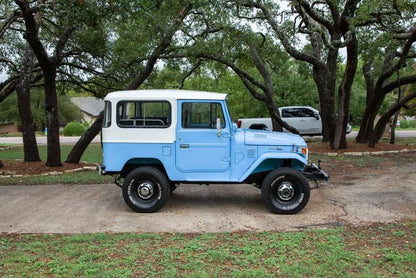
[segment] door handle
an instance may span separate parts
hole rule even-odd
[[[187,149],[191,146],[188,144],[180,144],[180,148],[185,149]]]

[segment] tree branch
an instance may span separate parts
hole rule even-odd
[[[181,89],[184,87],[184,83],[186,79],[192,75],[200,66],[202,61],[201,60],[200,58],[197,62],[186,75],[182,78],[180,87],[178,88]]]
[[[219,62],[220,63],[229,67],[236,73],[240,76],[241,76],[255,86],[264,91],[266,88],[263,84],[259,82],[252,76],[247,72],[238,67],[234,64],[222,58],[207,54],[198,54],[197,57],[204,58]]]
[[[67,28],[66,29],[65,31],[58,41],[55,47],[55,51],[54,55],[52,59],[57,66],[61,61],[63,57],[62,52],[71,35],[75,29],[73,26],[71,26]]]
[[[404,77],[397,79],[384,85],[381,89],[381,94],[384,95],[385,95],[397,88],[403,85],[411,84],[416,82],[416,75],[412,75]]]
[[[310,17],[314,20],[322,25],[331,33],[334,31],[334,23],[329,20],[323,16],[319,14],[316,10],[311,7],[308,2],[307,2],[303,0],[299,2],[301,6]]]
[[[256,2],[249,1],[244,4],[244,6],[249,7],[254,7],[261,10],[265,16],[268,22],[278,37],[287,52],[295,59],[307,62],[315,66],[323,68],[326,67],[324,63],[315,57],[299,51],[297,50],[290,44],[288,39],[281,28],[273,18],[268,9],[264,6]]]
[[[46,51],[43,45],[39,39],[38,32],[37,24],[33,14],[34,10],[30,8],[28,2],[21,0],[15,0],[16,4],[18,5],[22,12],[23,17],[25,22],[26,30],[24,37],[28,41],[32,48],[44,73],[50,74],[54,71],[49,59]]]
[[[152,52],[149,58],[143,71],[141,71],[139,75],[130,82],[126,89],[129,90],[135,89],[144,82],[153,70],[154,66],[162,53],[166,50],[171,43],[172,39],[174,35],[177,31],[185,18],[189,13],[193,6],[192,4],[188,2],[186,7],[184,7],[176,18],[174,22],[170,27],[162,38],[158,45]]]
[[[17,20],[21,15],[21,13],[17,10],[15,10],[15,11],[11,13],[6,17],[4,22],[3,23],[0,27],[0,38],[2,38],[4,34],[13,23],[17,21]]]
[[[383,72],[383,73],[378,80],[375,87],[378,88],[382,88],[384,81],[386,80],[393,75],[393,73],[402,68],[405,63],[407,59],[407,55],[408,55],[411,49],[412,45],[416,40],[416,27],[412,28],[412,29],[410,38],[409,38],[404,46],[402,51],[402,55],[397,63],[389,69]]]

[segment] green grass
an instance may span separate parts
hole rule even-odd
[[[414,277],[416,273],[416,222],[385,225],[378,225],[367,228],[351,228],[295,232],[231,233],[207,234],[196,235],[188,234],[135,234],[131,233],[107,234],[44,235],[36,234],[0,234],[0,277],[42,277],[46,276],[85,277],[263,277],[382,277]]]
[[[50,184],[88,184],[109,183],[113,179],[109,176],[100,176],[94,171],[82,171],[84,172],[66,173],[60,175],[52,176],[15,177],[11,178],[0,178],[0,185],[16,185],[23,184],[27,185]],[[90,144],[82,156],[81,161],[92,163],[102,163],[102,150],[100,144]],[[23,151],[23,146],[19,145],[15,146],[11,149],[0,152],[0,159],[8,160],[23,159],[24,156]],[[61,155],[63,162],[72,149],[74,145],[61,145]],[[46,161],[47,151],[46,146],[39,146],[39,151],[42,161]],[[58,167],[55,171],[61,171]]]
[[[400,127],[396,127],[396,130],[399,131],[412,131],[416,130],[416,128],[414,127],[408,127],[404,128]],[[359,126],[352,126],[352,131],[354,131],[358,132],[360,128]]]
[[[86,150],[80,160],[91,163],[102,163],[102,151],[101,146],[98,142],[93,144],[90,144]],[[20,146],[14,146],[12,149],[0,152],[0,159],[12,160],[13,159],[24,159],[23,146],[19,145]],[[61,158],[64,162],[72,149],[74,145],[61,145]],[[38,146],[40,156],[42,161],[45,161],[47,157],[47,146],[43,145]]]
[[[411,138],[412,137],[408,138],[396,138],[395,142],[396,142],[397,145],[416,145],[416,138]],[[384,138],[380,140],[381,143],[385,143],[389,144],[390,143],[390,139]]]
[[[34,185],[57,184],[98,184],[109,183],[113,181],[113,178],[110,176],[104,176],[100,175],[95,171],[80,171],[82,172],[66,173],[54,176],[49,175],[47,176],[16,177],[6,178],[0,178],[0,186],[9,185]]]
[[[0,134],[0,137],[22,137],[22,133],[20,132],[13,132],[11,133],[6,133]],[[45,136],[44,132],[38,131],[35,132],[36,136]]]
[[[359,156],[339,155],[331,157],[327,155],[315,154],[311,154],[309,160],[315,163],[319,160],[326,163],[328,165],[332,165],[331,162],[338,162],[353,165],[362,168],[380,168],[383,164],[391,159],[391,155],[377,156],[372,155],[370,156]]]

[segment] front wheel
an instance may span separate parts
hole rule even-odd
[[[169,198],[170,192],[170,188],[168,180],[164,174],[159,170],[157,168],[144,166],[146,167],[140,167],[135,169],[128,174],[124,181],[122,191],[124,200],[130,208],[138,212],[154,212],[162,208]]]
[[[266,205],[273,213],[286,214],[293,214],[298,212],[304,208],[309,200],[310,192],[309,184],[306,178],[302,174],[301,172],[291,168],[280,168],[269,173],[264,179],[262,183],[262,198]]]

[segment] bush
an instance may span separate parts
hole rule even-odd
[[[80,123],[76,122],[70,122],[64,127],[63,131],[63,135],[66,136],[79,136],[83,135],[85,131],[85,127]]]
[[[410,120],[404,119],[400,121],[400,127],[403,128],[412,128],[416,127],[416,121],[412,120]]]
[[[84,126],[85,130],[87,130],[90,126],[90,124],[88,122],[84,121],[82,125]]]

